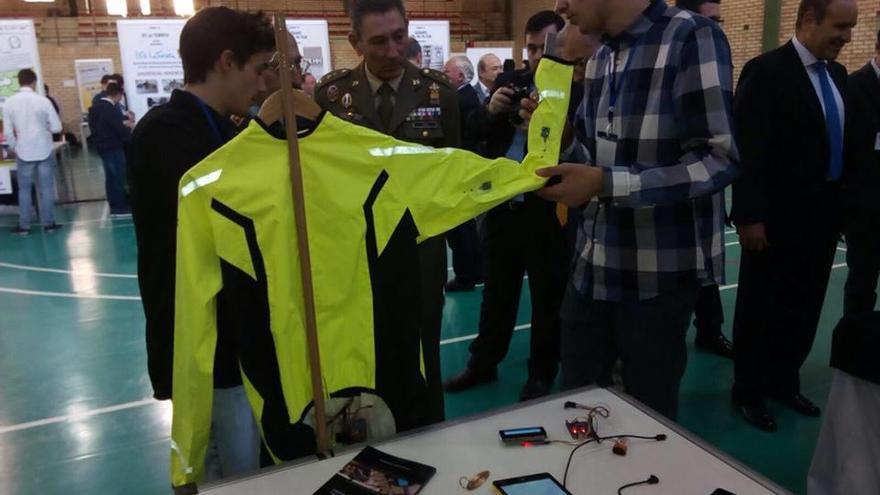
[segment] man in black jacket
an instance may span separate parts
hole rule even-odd
[[[514,329],[524,274],[528,273],[532,307],[531,342],[528,380],[519,396],[522,401],[548,394],[558,370],[559,354],[559,312],[566,279],[565,243],[563,230],[556,216],[555,203],[544,200],[533,194],[526,194],[488,211],[484,224],[483,246],[485,266],[485,283],[478,336],[470,346],[471,358],[465,370],[445,383],[447,392],[461,391],[497,379],[497,365],[506,355]],[[546,34],[559,32],[564,27],[564,20],[552,11],[542,11],[530,18],[525,28],[526,43],[530,68],[501,74],[496,80],[495,89],[487,104],[473,112],[468,119],[465,134],[487,142],[488,158],[506,157],[520,162],[525,154],[526,134],[517,115],[520,101],[534,90],[534,72],[543,54]]]
[[[131,210],[125,189],[126,181],[126,166],[125,147],[130,137],[134,123],[119,111],[118,106],[122,98],[122,90],[118,84],[111,82],[105,87],[102,98],[93,103],[89,111],[88,119],[94,145],[101,158],[105,175],[105,190],[110,210],[111,217],[117,217],[131,215]]]
[[[775,431],[777,426],[762,398],[771,397],[802,414],[817,417],[821,410],[800,392],[799,369],[812,348],[839,236],[840,182],[844,167],[844,123],[851,108],[846,106],[846,69],[834,60],[849,40],[859,12],[855,0],[800,0],[795,37],[787,44],[747,62],[743,70],[735,96],[736,138],[742,159],[742,176],[733,186],[732,216],[743,248],[734,321],[735,380],[732,399],[745,419],[762,430]]]
[[[476,221],[472,219],[445,234],[451,251],[454,278],[446,283],[445,290],[449,292],[469,291],[474,289],[475,285],[482,282],[482,267],[480,247]],[[475,72],[472,64],[466,56],[459,55],[451,58],[444,66],[444,72],[451,82],[453,87],[457,88],[459,108],[463,129],[469,115],[480,106],[478,93],[470,83],[474,76]],[[464,133],[462,137],[462,148],[475,152],[480,153],[480,142]]]
[[[185,89],[174,91],[168,103],[151,109],[141,120],[133,131],[129,157],[129,177],[138,250],[138,277],[145,316],[149,374],[157,400],[173,398],[172,382],[174,330],[175,267],[178,183],[184,173],[227,142],[234,135],[230,115],[246,116],[252,100],[265,85],[262,75],[274,51],[274,35],[272,27],[264,17],[220,7],[209,7],[201,10],[187,22],[181,33],[179,50],[184,69]],[[259,434],[243,390],[238,360],[223,311],[233,301],[226,301],[221,290],[218,307],[218,336],[214,362],[214,396],[210,454],[206,462],[206,478],[211,479],[259,468]]]
[[[844,227],[847,244],[847,263],[849,272],[845,288],[844,313],[848,315],[873,311],[877,300],[876,290],[880,268],[880,177],[880,31],[878,31],[876,48],[877,54],[870,62],[849,77],[849,95],[852,114],[850,131],[853,143],[852,159],[846,175],[846,208],[844,216]]]

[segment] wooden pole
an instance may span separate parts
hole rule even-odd
[[[292,94],[292,78],[288,47],[289,43],[284,14],[276,11],[274,18],[276,49],[278,53],[283,113],[289,152],[289,165],[299,257],[299,262],[302,281],[309,363],[314,401],[315,422],[318,450],[319,455],[326,455],[330,452],[325,410],[324,395],[317,330],[315,304],[306,219],[302,173],[298,143],[297,121]]]

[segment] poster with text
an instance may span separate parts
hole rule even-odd
[[[450,26],[449,21],[429,21],[415,20],[409,22],[409,35],[415,39],[420,43],[422,50],[422,66],[424,67],[442,71],[445,63],[448,60],[450,51]]]
[[[183,72],[182,63],[178,53],[180,33],[185,23],[182,19],[152,19],[148,20],[117,20],[117,29],[128,110],[134,112],[136,120],[142,118],[151,107],[168,102],[173,90],[183,88]]]
[[[328,25],[327,20],[286,20],[286,27],[296,40],[304,62],[304,68],[318,79],[332,71]]]
[[[491,47],[467,48],[466,54],[473,65],[475,74],[471,84],[476,84],[479,78],[479,61],[484,55],[492,54],[498,57],[503,67],[503,62],[507,59],[512,59],[513,48],[508,46],[509,47]]]
[[[86,114],[91,106],[94,95],[101,93],[101,78],[105,75],[109,75],[114,73],[114,65],[112,59],[78,59],[74,61],[76,80],[79,96],[81,113]]]
[[[44,93],[38,48],[34,24],[32,20],[0,20],[0,109],[7,98],[16,93],[19,88],[17,77],[19,71],[23,69],[33,69],[38,78],[37,90],[40,94]]]
[[[7,195],[13,193],[13,188],[11,178],[11,171],[14,165],[14,162],[10,163],[0,163],[0,195]]]

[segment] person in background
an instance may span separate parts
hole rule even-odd
[[[471,356],[466,368],[445,383],[446,392],[459,392],[497,379],[497,367],[507,353],[514,330],[524,277],[527,272],[532,306],[528,378],[520,393],[520,400],[528,400],[548,394],[558,372],[559,358],[559,315],[560,303],[565,286],[565,256],[564,233],[556,215],[556,204],[529,193],[497,206],[488,212],[482,226],[485,269],[485,281],[478,336],[470,345]],[[520,162],[525,155],[527,135],[516,115],[520,101],[513,101],[515,93],[526,96],[534,90],[534,71],[529,68],[499,75],[487,104],[471,113],[464,133],[476,140],[486,140],[488,158],[505,157]],[[548,33],[556,33],[564,27],[564,20],[552,11],[541,11],[527,21],[524,32],[530,68],[536,68],[544,52],[545,39]]]
[[[156,400],[173,399],[173,366],[176,230],[178,183],[184,173],[227,142],[234,135],[230,115],[246,115],[257,93],[266,90],[264,76],[275,48],[273,27],[264,16],[231,10],[225,7],[206,7],[189,19],[181,31],[179,52],[183,67],[185,88],[173,92],[168,103],[152,108],[133,129],[129,155],[129,180],[138,253],[138,279],[146,322],[148,369]],[[213,371],[214,385],[211,434],[205,466],[206,478],[214,479],[259,468],[259,432],[244,391],[235,344],[229,339],[231,322],[225,318],[224,307],[235,302],[225,300],[221,290],[217,318],[218,332]],[[313,433],[308,431],[297,441],[305,445],[314,445]]]
[[[483,55],[479,60],[477,67],[478,79],[473,88],[476,90],[480,105],[484,105],[494,87],[495,83],[498,76],[503,72],[502,63],[500,59],[495,55],[491,53]]]
[[[863,67],[849,76],[850,107],[853,112],[851,131],[853,135],[852,171],[847,173],[846,182],[844,225],[847,247],[846,259],[849,270],[844,293],[844,315],[850,315],[874,311],[877,299],[876,291],[880,266],[880,204],[877,200],[880,195],[880,31],[878,31],[875,47],[875,56]]]
[[[269,96],[281,88],[280,73],[280,58],[276,50],[270,60],[267,69],[262,74],[264,88],[257,92],[247,116],[233,116],[233,121],[236,125],[238,131],[243,130],[249,121],[246,117],[253,117],[257,116],[262,105]],[[298,48],[298,44],[292,34],[288,33],[288,59],[291,65],[291,84],[296,89],[303,89],[304,73],[303,68],[305,63]]]
[[[472,291],[475,285],[482,282],[482,268],[479,236],[477,230],[477,220],[471,219],[447,233],[446,237],[452,254],[452,261],[454,278],[446,283],[445,288],[447,292]],[[458,100],[463,129],[467,117],[480,106],[477,90],[469,83],[474,77],[474,69],[472,64],[466,56],[459,55],[449,59],[445,65],[444,72],[458,92]],[[462,137],[462,148],[472,151],[477,152],[479,142],[469,138],[466,133]]]
[[[670,419],[677,418],[680,384],[688,361],[685,339],[699,286],[707,282],[724,282],[724,217],[718,194],[738,173],[738,157],[732,136],[732,67],[729,43],[715,22],[668,5],[662,0],[556,0],[557,10],[584,33],[602,33],[604,42],[587,64],[584,103],[575,123],[575,139],[567,149],[571,162],[537,171],[543,177],[559,177],[559,183],[543,188],[541,196],[571,206],[586,205],[570,282],[562,306],[562,388],[573,389],[606,380],[615,359],[621,358],[623,385],[626,392]]]
[[[118,105],[122,98],[121,88],[114,82],[110,82],[104,90],[105,96],[92,105],[89,111],[88,119],[93,138],[93,144],[101,158],[105,176],[105,190],[110,209],[110,217],[119,218],[132,215],[126,191],[126,166],[125,147],[129,140],[134,122],[118,112]]]
[[[423,67],[422,66],[422,59],[423,55],[422,48],[419,42],[414,38],[410,37],[404,56],[410,63],[419,68]]]
[[[113,75],[108,74],[104,74],[101,78],[100,82],[101,86],[101,91],[93,95],[92,102],[93,105],[99,100],[107,95],[105,93],[107,84],[113,80]]]
[[[696,330],[695,346],[729,359],[733,358],[733,344],[722,334],[722,326],[724,318],[719,288],[717,284],[709,284],[701,287],[698,292],[696,301],[694,325]],[[676,0],[676,7],[693,12],[713,20],[720,25],[722,21],[721,17],[720,0]],[[726,204],[723,191],[719,193],[722,205]]]
[[[844,169],[844,125],[848,115],[846,67],[834,61],[850,39],[859,14],[856,0],[800,0],[794,37],[784,45],[748,61],[742,70],[735,98],[736,140],[742,155],[743,176],[734,183],[731,219],[735,224],[742,249],[734,323],[735,377],[732,393],[733,404],[745,420],[763,431],[777,431],[777,424],[763,401],[769,397],[805,416],[818,417],[821,409],[802,394],[799,372],[811,349],[816,334],[840,232],[841,180]]]
[[[303,75],[302,91],[310,97],[314,98],[314,94],[317,84],[317,80],[315,76],[311,73],[307,73]]]
[[[39,211],[40,218],[45,232],[52,232],[62,227],[55,222],[54,208],[55,204],[55,185],[54,172],[56,162],[53,150],[53,135],[62,132],[62,126],[57,113],[48,99],[35,92],[37,77],[34,71],[26,68],[18,72],[17,77],[20,88],[18,92],[7,99],[3,106],[3,131],[9,150],[15,153],[17,170],[19,212],[19,224],[12,232],[17,235],[28,235],[30,231],[33,204],[31,192],[36,174]]]
[[[49,99],[59,118],[61,121],[61,108],[57,101],[50,94],[49,86],[46,84],[44,84],[44,92],[47,99]],[[63,140],[63,129],[62,132],[57,133],[53,134],[53,141],[59,142]]]

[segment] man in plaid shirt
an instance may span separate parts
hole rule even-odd
[[[685,339],[699,286],[724,283],[724,210],[722,190],[736,176],[738,159],[733,139],[731,116],[732,72],[729,43],[717,24],[706,18],[668,6],[661,0],[557,0],[557,10],[584,32],[603,32],[605,44],[588,64],[585,97],[575,125],[577,141],[571,145],[570,161],[591,165],[569,163],[539,171],[545,177],[558,176],[562,181],[541,191],[545,198],[573,206],[586,205],[571,282],[562,307],[562,357],[563,387],[570,388],[608,380],[610,367],[617,357],[622,358],[625,391],[671,419],[676,417],[680,381],[685,369],[687,355]]]

